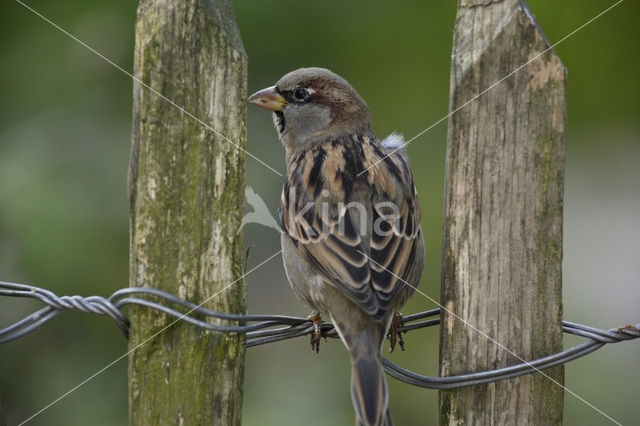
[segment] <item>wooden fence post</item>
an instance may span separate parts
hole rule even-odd
[[[440,375],[445,376],[492,369],[522,362],[514,354],[528,361],[562,349],[562,328],[561,275],[565,116],[565,70],[554,51],[550,50],[453,114],[449,120],[447,147],[441,302],[446,308],[441,317]],[[450,90],[450,113],[549,47],[549,43],[523,0],[459,0],[454,34]],[[561,424],[563,403],[563,367],[555,367],[544,372],[557,383],[538,373],[490,384],[439,392],[440,424]],[[505,347],[500,346],[455,317],[453,313]]]
[[[223,312],[246,313],[245,283],[241,280],[226,288],[243,274],[241,235],[237,235],[244,207],[244,156],[242,151],[191,117],[188,112],[241,146],[246,146],[247,60],[230,3],[226,0],[140,0],[136,28],[134,75],[185,110],[180,109],[138,83],[134,83],[133,135],[129,181],[131,210],[130,237],[130,285],[156,287],[199,304],[215,295],[204,307]],[[174,318],[143,308],[134,308],[131,313],[131,326],[129,366],[129,420],[131,425],[162,424],[188,425],[205,424],[239,425],[241,421],[245,342],[244,337],[204,331],[180,321],[139,347],[148,338],[172,322]]]

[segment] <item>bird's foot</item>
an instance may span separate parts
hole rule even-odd
[[[321,334],[321,326],[323,321],[319,313],[315,313],[306,318],[311,321],[312,321],[313,325],[313,331],[310,338],[311,348],[317,353],[319,353]]]
[[[393,352],[397,343],[399,343],[402,351],[405,350],[403,337],[402,336],[402,332],[397,329],[402,325],[402,321],[403,317],[400,313],[395,313],[392,320],[387,336],[390,342],[389,352]]]

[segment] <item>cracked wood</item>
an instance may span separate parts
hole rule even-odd
[[[244,207],[244,156],[243,152],[140,84],[134,83],[133,139],[130,164],[129,187],[131,210],[130,237],[130,286],[154,287],[197,303],[203,302],[240,277],[243,272],[242,236],[238,233]],[[247,60],[230,3],[226,0],[142,0],[139,5],[136,26],[134,73],[136,77],[241,146],[246,147]],[[129,356],[129,422],[133,425],[187,425],[206,424],[239,425],[241,421],[245,345],[244,336],[209,332],[180,321],[138,348],[141,343],[174,321],[173,317],[137,306],[131,310],[130,350],[136,348]],[[241,280],[206,303],[204,307],[221,312],[246,313],[245,283]]]
[[[566,71],[552,49],[456,113],[449,118],[447,146],[441,304],[525,360],[531,360],[562,349],[562,300],[561,283]],[[548,41],[523,0],[493,1],[460,0],[455,25],[451,70],[450,111],[454,110],[549,47]],[[440,424],[562,424],[563,388],[540,373],[494,383],[439,392]],[[522,361],[446,311],[442,313],[440,371],[442,376],[481,371],[515,364]],[[544,371],[558,383],[563,385],[563,366]]]

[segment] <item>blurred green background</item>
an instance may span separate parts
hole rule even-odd
[[[12,0],[1,5],[0,27],[0,280],[34,283],[60,294],[107,295],[128,284],[128,209],[126,182],[130,141],[132,80]],[[640,110],[638,2],[626,1],[561,44],[556,49],[568,70],[568,134],[566,146],[564,309],[566,319],[605,328],[639,321],[640,291]],[[396,130],[409,138],[447,114],[450,56],[456,2],[316,2],[294,1],[235,1],[234,8],[249,60],[249,90],[253,91],[272,84],[284,73],[301,66],[326,66],[347,78],[368,102],[379,137]],[[248,350],[245,386],[244,423],[248,425],[352,425],[348,359],[339,341],[323,342],[319,356],[311,352],[306,338]],[[19,423],[125,352],[126,340],[108,319],[68,312],[28,336],[0,347],[0,389],[10,425]],[[566,387],[623,424],[637,424],[640,412],[636,401],[640,391],[640,343],[634,342],[609,346],[566,367]],[[30,0],[28,4],[127,70],[132,70],[135,1],[66,0],[53,2]],[[409,151],[423,208],[423,226],[427,244],[427,262],[421,290],[439,299],[441,230],[446,129],[445,121],[412,143]],[[38,416],[30,425],[119,425],[127,423],[126,361],[121,361]],[[289,290],[279,258],[247,278],[250,313],[308,314]],[[599,0],[530,0],[530,6],[551,42],[559,40],[613,3]],[[390,379],[391,410],[398,425],[429,424],[437,421],[437,392],[412,387]],[[406,352],[395,352],[391,358],[414,371],[437,376],[438,333],[435,328],[409,334]],[[248,150],[283,171],[285,161],[268,113],[249,108]],[[275,213],[282,178],[247,158],[247,181]],[[251,266],[279,250],[279,237],[274,231],[251,223],[245,229],[245,245],[252,245]],[[607,418],[566,392],[564,418],[567,425],[607,424]],[[25,300],[0,299],[0,328],[41,306]],[[417,294],[404,310],[405,314],[436,306]],[[565,345],[576,344],[580,339],[566,338]]]

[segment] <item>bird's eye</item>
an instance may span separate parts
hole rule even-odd
[[[294,97],[298,100],[304,100],[308,95],[308,93],[306,89],[302,88],[297,88],[294,92]]]

